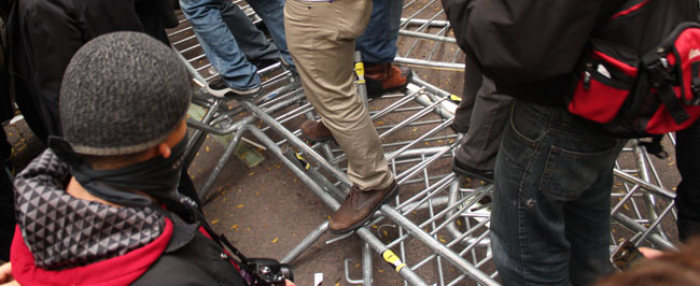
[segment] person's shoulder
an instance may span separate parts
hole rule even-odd
[[[183,246],[171,252],[164,252],[160,258],[136,281],[131,285],[246,285],[235,267],[226,259],[222,259],[223,249],[209,239],[199,233],[197,233],[193,239]]]

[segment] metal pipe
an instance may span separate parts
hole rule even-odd
[[[389,206],[384,204],[381,208],[383,214],[407,230],[417,239],[459,268],[466,274],[473,278],[479,283],[486,285],[500,285],[490,277],[458,255],[442,244],[436,243],[433,238],[415,225],[409,220]]]
[[[396,56],[394,59],[394,63],[400,64],[417,66],[434,68],[452,71],[465,71],[465,64],[458,63],[444,62],[430,61]]]
[[[400,20],[402,24],[413,25],[422,25],[429,24],[430,26],[434,26],[441,27],[450,25],[451,24],[447,21],[443,20],[437,20],[417,19],[410,19],[403,17]]]
[[[612,216],[617,222],[626,227],[636,232],[642,232],[647,231],[645,227],[639,224],[632,219],[623,214],[619,212]],[[652,234],[648,237],[650,241],[666,250],[677,250],[677,248],[671,243],[665,240],[657,234]]]
[[[290,264],[297,258],[307,249],[321,237],[328,229],[328,221],[325,221],[322,223],[307,235],[305,238],[280,260],[280,263],[286,264]]]
[[[430,40],[438,41],[448,43],[452,43],[456,44],[456,42],[455,38],[450,37],[440,36],[428,33],[405,30],[401,29],[403,30],[399,30],[399,35],[407,36],[412,37]]]
[[[287,139],[292,145],[301,150],[305,150],[305,153],[309,155],[315,162],[329,171],[338,179],[347,185],[352,185],[345,174],[341,172],[332,166],[317,153],[312,150],[303,142],[283,126],[277,122],[274,119],[252,103],[244,100],[240,103],[252,113]]]
[[[366,243],[362,243],[362,261],[363,271],[363,286],[371,286],[373,283],[373,265],[370,250],[370,246]]]
[[[622,179],[632,183],[637,184],[641,187],[658,195],[671,200],[675,199],[675,193],[666,190],[658,187],[628,174],[614,168],[613,172],[615,176]]]

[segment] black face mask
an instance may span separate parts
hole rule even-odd
[[[49,139],[49,146],[60,159],[70,164],[72,174],[81,185],[93,195],[105,200],[119,205],[130,206],[146,206],[154,204],[148,197],[128,191],[135,190],[141,191],[158,199],[178,202],[183,200],[184,196],[178,193],[177,189],[180,179],[183,161],[187,143],[187,137],[183,138],[180,142],[171,149],[171,155],[167,158],[158,156],[140,163],[122,168],[109,170],[95,170],[85,163],[81,159],[72,149],[68,143],[59,138],[53,137]]]

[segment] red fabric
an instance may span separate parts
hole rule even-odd
[[[589,88],[584,88],[582,81],[579,81],[572,99],[569,103],[568,108],[569,112],[599,123],[607,123],[614,119],[627,97],[629,92],[625,90],[620,90],[602,83],[594,79],[591,79]]]
[[[691,82],[692,82],[691,75],[691,63],[700,61],[700,29],[696,28],[691,28],[682,32],[676,40],[674,45],[680,57],[681,68],[683,71],[683,80],[685,99],[689,100],[692,99]],[[667,57],[668,61],[671,66],[675,65],[678,61],[673,53],[669,53]],[[691,52],[693,56],[691,59]],[[679,97],[680,93],[678,93]]]
[[[675,66],[680,62],[682,73],[682,82],[681,86],[674,86],[674,92],[678,98],[684,95],[684,100],[691,100],[693,96],[691,88],[692,84],[691,64],[700,61],[700,29],[696,28],[691,28],[682,32],[673,44],[681,59],[677,59],[674,53],[670,53],[666,56],[670,66]],[[645,129],[649,134],[661,134],[684,129],[691,125],[700,115],[700,107],[683,105],[684,111],[692,118],[679,125],[674,121],[665,106],[662,105],[649,120]]]
[[[646,1],[640,3],[630,7],[631,8],[626,9],[615,14],[610,18],[610,21],[612,21],[618,18],[619,17],[629,14],[639,9],[650,2],[650,0],[646,0]]]
[[[173,233],[173,226],[171,221],[166,218],[166,223],[162,235],[152,242],[140,248],[130,251],[124,255],[100,261],[83,266],[54,271],[42,269],[36,266],[32,255],[25,243],[17,225],[11,250],[11,259],[14,278],[23,286],[40,285],[93,285],[106,286],[127,285],[140,278],[161,255],[167,246]]]
[[[602,52],[595,50],[593,52],[594,56],[599,58],[600,59],[601,59],[608,64],[613,66],[624,73],[625,74],[629,76],[635,77],[637,75],[638,69],[635,67],[628,65],[623,62],[608,55],[607,55]]]

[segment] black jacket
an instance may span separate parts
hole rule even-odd
[[[75,52],[86,42],[100,35],[117,31],[138,31],[145,32],[167,44],[168,40],[164,31],[165,25],[165,9],[172,13],[172,5],[163,5],[171,0],[89,0],[16,0],[8,25],[8,40],[11,51],[10,55],[17,88],[15,95],[22,111],[28,119],[33,130],[38,129],[37,124],[43,125],[44,130],[36,133],[60,134],[58,107],[59,91],[64,70]],[[47,139],[40,136],[41,141]]]
[[[232,261],[221,246],[201,233],[198,225],[186,223],[176,215],[155,206],[145,207],[115,207],[74,198],[65,192],[65,187],[71,176],[69,166],[48,149],[16,177],[14,184],[17,224],[12,246],[13,275],[21,285],[225,285],[242,286],[246,284]]]
[[[449,20],[453,25],[457,42],[467,55],[479,65],[483,73],[495,81],[497,88],[497,92],[511,95],[518,98],[551,105],[558,105],[562,103],[564,96],[573,86],[574,79],[573,72],[585,50],[587,43],[597,24],[618,7],[625,0],[442,0]]]

